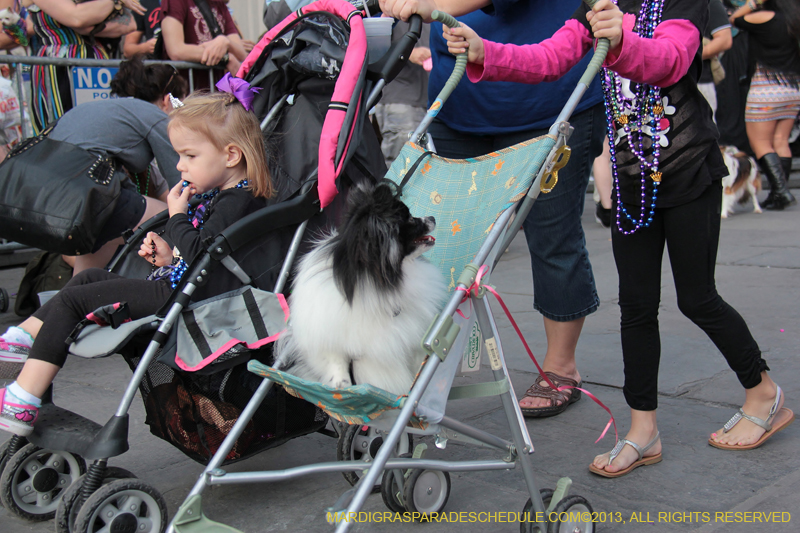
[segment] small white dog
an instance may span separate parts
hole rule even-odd
[[[433,217],[413,218],[406,205],[396,198],[392,187],[383,183],[377,186],[359,186],[350,190],[344,222],[338,231],[324,238],[300,260],[289,301],[291,317],[286,331],[277,342],[276,351],[291,374],[339,389],[351,386],[350,365],[355,384],[367,383],[397,395],[408,393],[425,354],[420,342],[446,297],[446,284],[439,270],[420,255],[433,246],[435,241],[429,234],[436,227]]]
[[[0,22],[4,26],[11,26],[16,25],[20,18],[18,14],[7,8],[0,11]]]
[[[721,217],[726,218],[732,214],[736,203],[743,204],[751,199],[755,213],[762,213],[758,200],[758,193],[761,189],[761,180],[755,160],[739,150],[734,146],[722,146],[720,148],[730,175],[722,179],[723,191]]]

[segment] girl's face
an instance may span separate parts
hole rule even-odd
[[[179,161],[176,167],[181,173],[182,180],[194,185],[198,194],[204,193],[218,187],[223,189],[235,186],[239,179],[238,174],[242,171],[238,160],[231,160],[231,154],[229,150],[221,150],[212,143],[207,138],[184,127],[177,126],[169,129],[169,136],[173,147],[179,156]]]

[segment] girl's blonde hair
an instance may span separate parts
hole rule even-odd
[[[274,191],[269,170],[267,165],[264,140],[256,116],[244,108],[231,94],[223,92],[208,93],[202,92],[192,94],[183,101],[184,105],[171,111],[169,128],[180,127],[204,136],[218,149],[223,150],[228,144],[233,144],[242,150],[248,183],[248,187],[256,197],[271,197]]]

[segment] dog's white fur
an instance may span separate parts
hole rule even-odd
[[[0,11],[0,23],[5,26],[13,26],[18,22],[20,18],[18,14],[7,8]]]
[[[380,291],[371,283],[359,283],[351,306],[337,286],[333,276],[330,237],[325,239],[300,261],[289,302],[291,317],[286,331],[277,342],[276,353],[291,365],[288,371],[294,375],[340,389],[351,385],[349,366],[353,363],[353,376],[357,384],[367,383],[398,395],[408,393],[425,354],[421,347],[421,340],[446,297],[446,286],[439,269],[420,256],[422,248],[402,260],[403,279],[398,290],[389,292]]]
[[[734,212],[734,206],[738,203],[745,203],[748,199],[752,199],[754,213],[762,213],[758,200],[758,193],[761,189],[761,178],[758,172],[756,161],[733,146],[724,146],[720,148],[729,173],[722,181],[723,191],[721,218],[726,218]],[[746,161],[750,168],[747,172],[745,166],[741,164]]]

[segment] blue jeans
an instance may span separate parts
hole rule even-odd
[[[575,130],[568,143],[572,150],[570,161],[559,173],[559,182],[550,194],[540,194],[523,224],[531,257],[534,291],[533,307],[548,319],[561,322],[576,320],[594,312],[598,308],[599,303],[581,221],[587,185],[594,159],[602,153],[603,141],[606,134],[606,119],[603,105],[599,104],[573,116],[570,121]],[[547,133],[548,129],[538,129],[499,135],[473,135],[456,131],[435,120],[429,128],[439,155],[450,158],[468,158],[486,154]]]

